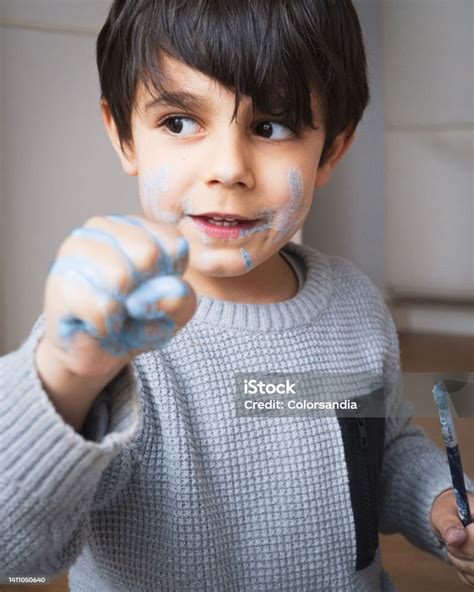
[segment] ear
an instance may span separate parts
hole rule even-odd
[[[119,157],[124,170],[128,175],[135,176],[138,174],[138,168],[133,148],[124,144],[124,148],[121,147],[117,127],[110,111],[108,104],[105,100],[101,100],[100,106],[102,118],[108,135],[113,145],[113,146]]]
[[[350,125],[334,139],[333,143],[326,157],[324,164],[318,167],[315,183],[315,188],[320,188],[327,184],[331,177],[333,170],[351,146],[355,137],[355,131],[352,125]]]

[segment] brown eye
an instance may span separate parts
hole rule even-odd
[[[268,139],[279,140],[287,139],[293,136],[293,132],[286,126],[282,123],[271,121],[264,121],[256,125],[255,130],[256,134]]]
[[[269,122],[263,122],[258,124],[255,128],[258,134],[264,137],[269,138],[271,137],[273,130],[272,124]]]
[[[179,133],[182,131],[183,127],[183,123],[180,117],[175,117],[167,120],[166,125],[171,132],[180,134]]]
[[[193,119],[188,117],[180,116],[173,116],[175,117],[170,117],[165,120],[162,125],[166,127],[171,133],[176,135],[185,136],[190,135],[199,131],[199,126],[197,122]]]

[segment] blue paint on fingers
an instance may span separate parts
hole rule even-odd
[[[175,276],[163,276],[153,278],[143,283],[130,295],[126,298],[126,308],[130,316],[136,319],[161,319],[166,317],[166,313],[155,306],[163,299],[172,298],[180,298],[188,295],[188,289],[185,283]]]
[[[135,268],[133,263],[120,242],[115,236],[105,231],[98,229],[85,227],[81,227],[74,230],[70,235],[101,242],[111,247],[118,252],[121,257],[125,262],[130,276],[135,284],[139,282],[143,279],[143,274]]]
[[[176,324],[165,311],[159,308],[159,303],[165,299],[185,297],[189,292],[188,285],[174,274],[179,273],[187,260],[189,250],[187,241],[182,237],[177,238],[175,264],[159,238],[139,220],[125,216],[108,216],[109,219],[141,228],[155,243],[158,249],[157,275],[145,280],[146,275],[137,270],[119,240],[111,234],[100,229],[84,227],[73,230],[73,236],[101,242],[115,249],[126,263],[131,283],[137,287],[128,296],[117,289],[106,285],[103,271],[93,260],[79,255],[59,257],[52,265],[50,273],[62,276],[66,286],[75,290],[75,282],[80,281],[90,290],[97,305],[96,310],[92,311],[93,318],[101,315],[102,321],[99,325],[90,320],[67,314],[59,319],[58,335],[62,340],[70,341],[80,332],[96,340],[100,347],[112,355],[121,356],[135,350],[144,351],[161,347],[170,340],[176,329]],[[104,328],[98,328],[103,324]]]
[[[116,216],[110,215],[106,217],[111,220],[141,228],[146,235],[153,241],[158,248],[158,252],[159,254],[156,268],[158,272],[165,275],[173,273],[173,259],[167,251],[160,238],[154,233],[140,220],[126,216]]]

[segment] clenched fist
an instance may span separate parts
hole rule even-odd
[[[87,379],[93,391],[112,377],[137,354],[163,346],[187,323],[194,313],[196,305],[196,297],[192,287],[181,278],[188,261],[188,245],[184,238],[174,226],[161,222],[153,222],[138,216],[108,216],[91,218],[84,226],[73,231],[61,246],[47,278],[44,301],[45,331],[36,353],[36,363],[39,374],[49,391],[58,392],[68,390],[67,380]]]

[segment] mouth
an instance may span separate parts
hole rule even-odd
[[[192,215],[190,217],[198,227],[208,235],[217,238],[238,238],[241,234],[241,232],[252,228],[261,222],[261,219],[251,219],[233,214],[211,213]]]

